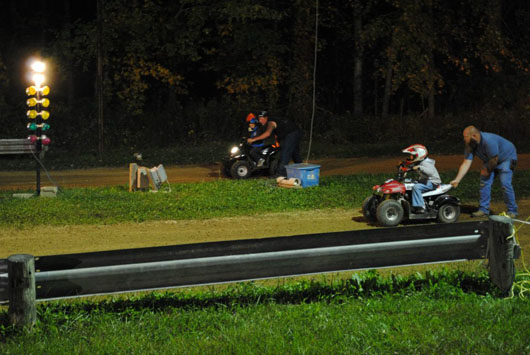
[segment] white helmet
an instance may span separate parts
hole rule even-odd
[[[428,153],[427,149],[424,145],[418,144],[414,144],[404,149],[402,152],[409,155],[407,159],[407,163],[411,164],[414,163],[418,163],[422,161],[426,158]]]

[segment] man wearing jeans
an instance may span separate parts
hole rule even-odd
[[[465,158],[460,167],[457,176],[450,184],[456,188],[471,166],[474,156],[479,157],[483,162],[483,166],[480,173],[480,195],[479,210],[472,214],[473,217],[482,217],[490,214],[491,187],[494,179],[498,174],[501,183],[504,200],[507,207],[508,217],[515,218],[518,214],[518,207],[515,200],[515,195],[512,183],[513,172],[517,162],[517,154],[515,146],[509,141],[502,137],[493,133],[481,132],[474,126],[467,126],[463,132],[463,138],[466,145]]]
[[[261,125],[265,127],[265,132],[259,136],[247,139],[247,143],[251,144],[255,141],[266,139],[274,133],[277,137],[280,144],[281,153],[281,157],[276,176],[287,176],[285,165],[289,164],[291,158],[296,163],[301,163],[302,159],[300,155],[299,148],[300,141],[303,134],[301,130],[293,121],[286,119],[279,119],[275,118],[269,119],[267,111],[263,111],[259,113],[258,118]]]

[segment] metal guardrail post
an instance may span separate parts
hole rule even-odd
[[[520,254],[520,247],[515,241],[512,221],[509,217],[497,216],[489,216],[490,222],[490,228],[488,240],[488,250],[487,257],[489,260],[489,274],[492,282],[500,288],[503,293],[507,294],[511,289],[515,279],[515,275],[516,271],[515,267],[514,258],[518,258]]]
[[[33,256],[26,254],[19,254],[8,257],[8,285],[9,303],[8,316],[11,323],[17,327],[26,327],[30,328],[36,323],[36,298],[35,275],[35,265]]]

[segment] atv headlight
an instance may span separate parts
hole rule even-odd
[[[232,147],[230,153],[233,155],[239,154],[240,150],[237,146],[233,146],[235,147]]]

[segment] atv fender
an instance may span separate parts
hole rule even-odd
[[[400,201],[404,211],[404,217],[407,219],[409,219],[411,213],[412,207],[411,209],[411,204],[405,199],[401,199]]]
[[[441,195],[435,200],[434,204],[434,208],[439,209],[443,204],[450,203],[455,205],[460,206],[460,199],[451,195]]]

